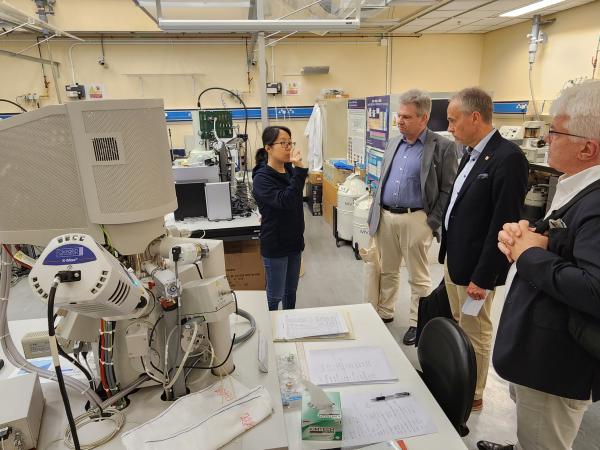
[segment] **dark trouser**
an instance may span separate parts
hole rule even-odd
[[[296,301],[296,292],[299,280],[301,260],[301,251],[284,257],[274,258],[263,257],[263,263],[265,268],[266,276],[268,306],[270,310],[277,310],[280,302],[282,302],[283,309],[294,309]]]

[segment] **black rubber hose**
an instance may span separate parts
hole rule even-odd
[[[67,417],[72,437],[75,450],[80,450],[80,446],[77,431],[65,385],[60,363],[57,361],[55,364],[55,370],[61,396]],[[57,283],[53,282],[52,286],[49,293],[48,306],[48,312],[47,316],[48,322],[48,332],[50,340],[55,339],[54,316],[54,303],[57,287]]]
[[[17,103],[10,100],[4,99],[0,99],[0,102],[5,102],[13,105],[19,108],[20,108],[21,111],[26,112],[28,111],[23,107]]]

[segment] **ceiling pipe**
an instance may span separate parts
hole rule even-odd
[[[344,19],[322,20],[311,19],[299,20],[278,20],[274,19],[244,20],[194,20],[158,19],[159,26],[163,31],[172,32],[218,33],[240,33],[263,32],[301,32],[322,31],[345,32],[356,31],[360,26],[360,19]]]

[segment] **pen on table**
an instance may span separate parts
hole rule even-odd
[[[410,396],[410,392],[398,392],[400,393],[390,394],[391,395],[378,396],[370,400],[375,401],[383,401],[396,398],[401,398]]]

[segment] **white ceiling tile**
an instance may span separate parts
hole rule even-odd
[[[484,26],[497,25],[504,24],[508,23],[511,20],[507,18],[497,17],[491,17],[489,18],[483,19],[476,22],[477,25]]]
[[[482,19],[492,17],[494,16],[495,12],[475,10],[464,14],[459,15],[460,18],[477,19]]]
[[[442,32],[451,30],[455,28],[456,28],[456,26],[451,24],[439,24],[441,25],[434,26],[428,29],[427,31],[434,30],[438,32]]]
[[[419,25],[424,27],[433,25],[445,20],[446,19],[430,19],[420,18],[411,22],[410,21],[410,25]]]
[[[404,32],[408,33],[412,33],[420,30],[423,27],[415,27],[407,25],[404,26],[399,28],[393,31],[404,33]]]
[[[504,1],[499,0],[492,3],[481,7],[477,10],[483,11],[487,11],[506,10],[515,8],[531,2],[531,0],[526,0],[510,1],[512,0]]]
[[[451,17],[457,13],[457,11],[444,11],[436,10],[422,16],[424,18],[446,18]]]

